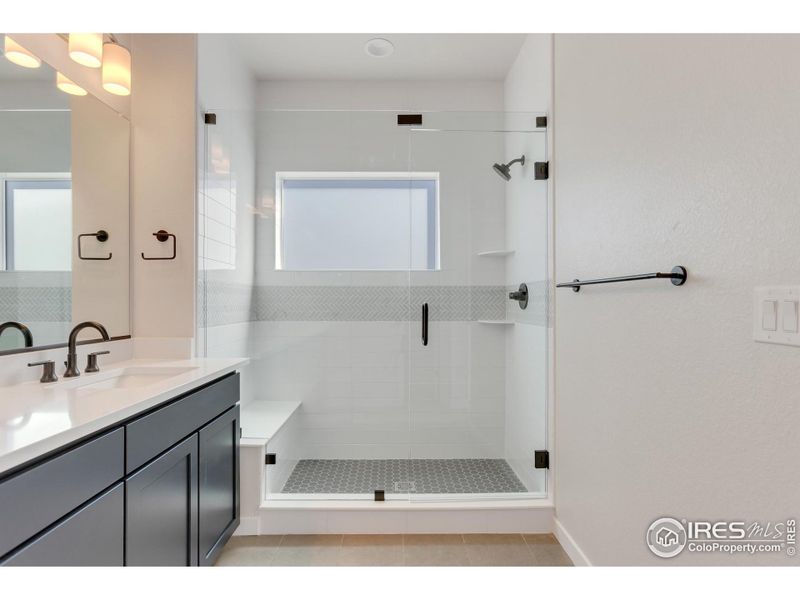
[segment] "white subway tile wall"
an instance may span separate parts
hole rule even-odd
[[[231,169],[221,188],[209,185],[201,220],[207,269],[199,287],[199,313],[208,355],[246,355],[252,362],[243,372],[243,402],[301,401],[293,426],[299,439],[299,459],[506,459],[529,490],[543,491],[543,479],[523,476],[517,469],[533,470],[517,453],[524,449],[531,459],[533,447],[521,440],[509,443],[507,430],[528,431],[545,416],[518,409],[526,395],[510,404],[515,414],[508,414],[507,385],[528,395],[530,378],[521,386],[507,376],[507,328],[477,323],[509,319],[547,325],[547,283],[537,269],[525,275],[533,294],[528,311],[511,311],[506,291],[519,284],[507,278],[506,261],[476,256],[479,250],[506,248],[506,184],[493,173],[490,166],[507,155],[504,133],[415,137],[393,123],[391,113],[255,113],[255,193],[242,191],[235,148],[243,143],[243,134],[216,138],[225,151],[209,151],[210,168]],[[274,174],[279,171],[394,171],[405,170],[440,172],[441,270],[426,272],[296,272],[275,270]],[[242,265],[242,246],[234,238],[254,233],[254,263]],[[430,304],[429,344],[421,344],[419,310],[423,301]],[[521,201],[538,202],[539,196],[521,197],[536,184],[522,176],[517,184]],[[516,364],[523,368],[530,349],[511,345],[510,350],[524,352]],[[235,250],[236,257],[224,254],[222,246]],[[222,265],[236,267],[227,274]]]

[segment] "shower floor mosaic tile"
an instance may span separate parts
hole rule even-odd
[[[283,488],[282,493],[313,494],[371,494],[376,490],[384,490],[387,494],[402,493],[433,494],[484,493],[515,493],[528,491],[504,459],[438,459],[330,460],[306,459],[299,461]]]

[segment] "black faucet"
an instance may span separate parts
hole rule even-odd
[[[20,331],[23,335],[26,348],[33,346],[33,337],[29,328],[20,322],[9,321],[4,323],[0,324],[0,336],[6,329],[16,329]]]
[[[78,324],[71,330],[68,341],[68,345],[67,368],[63,377],[75,377],[81,375],[77,367],[77,354],[76,347],[78,334],[85,328],[94,328],[100,333],[104,341],[109,341],[109,336],[105,327],[97,322],[87,321]]]

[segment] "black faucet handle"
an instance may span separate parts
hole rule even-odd
[[[529,295],[527,286],[524,282],[519,286],[518,291],[513,291],[509,292],[508,296],[510,300],[518,302],[521,309],[526,309],[528,304]]]
[[[28,363],[28,367],[43,366],[43,372],[39,382],[43,383],[49,383],[58,381],[58,377],[55,373],[55,361],[51,360],[45,360],[36,362]]]
[[[98,351],[87,354],[87,365],[85,369],[87,373],[99,372],[99,368],[97,360],[97,356],[110,354],[110,350],[106,350],[102,351]]]

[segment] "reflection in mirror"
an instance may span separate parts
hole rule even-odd
[[[74,323],[90,319],[104,323],[112,337],[129,335],[129,122],[91,95],[71,96],[56,88],[56,72],[44,62],[37,68],[24,68],[1,57],[0,62],[0,351],[64,344]],[[82,339],[95,338],[89,331]]]

